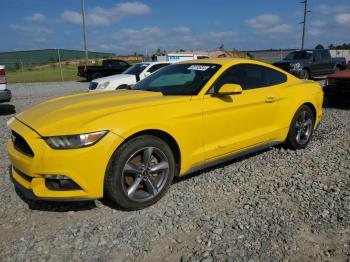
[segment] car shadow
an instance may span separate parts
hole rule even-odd
[[[29,199],[23,195],[23,194],[14,184],[14,187],[16,194],[20,197],[22,201],[26,203],[31,210],[45,211],[52,212],[57,212],[80,211],[84,211],[93,209],[97,207],[95,202],[94,200],[84,201],[65,202],[61,201],[53,201],[37,200]],[[8,169],[9,175],[11,180],[12,180],[11,175],[11,166],[9,166]]]
[[[122,208],[115,203],[111,200],[106,197],[103,197],[105,198],[99,200],[102,204],[112,209],[124,212],[132,212],[134,211],[129,211],[125,209]]]
[[[55,212],[84,211],[91,210],[97,207],[95,201],[100,201],[103,205],[112,209],[124,212],[131,212],[133,211],[128,211],[122,208],[109,199],[105,197],[105,198],[93,201],[78,201],[70,202],[54,201],[36,200],[28,199],[15,187],[16,192],[19,197],[27,204],[30,209],[34,210],[51,212]],[[243,160],[248,159],[255,156],[268,151],[272,150],[272,147],[261,151],[253,153],[230,160],[226,162],[209,167],[189,174],[181,177],[175,177],[173,183],[174,184],[180,183],[219,168],[222,168]]]
[[[93,209],[97,207],[95,201],[80,201],[68,202],[54,201],[34,200],[28,199],[18,190],[17,190],[15,186],[15,190],[17,194],[28,206],[31,210],[43,211],[52,212],[64,212],[75,211],[73,212],[81,211],[85,211]]]
[[[8,115],[15,114],[16,112],[15,106],[10,104],[0,104],[0,115]]]
[[[324,103],[323,107],[326,108],[331,108],[338,109],[349,110],[350,108],[350,92],[349,94],[333,95],[325,95],[324,98]]]
[[[181,183],[182,182],[193,178],[201,175],[207,173],[216,169],[225,167],[241,161],[258,155],[268,151],[273,150],[273,147],[269,147],[269,148],[256,152],[245,155],[240,157],[234,158],[233,159],[223,163],[217,164],[207,168],[202,169],[198,171],[193,172],[183,176],[177,177],[174,178],[173,184]],[[276,145],[275,148],[279,148],[284,147],[281,145]]]

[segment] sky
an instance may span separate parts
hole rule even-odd
[[[128,54],[136,52],[150,54],[159,48],[169,51],[173,51],[181,49],[190,50],[216,50],[223,44],[225,49],[250,50],[289,48],[300,48],[302,27],[300,23],[303,18],[303,5],[300,0],[248,0],[244,1],[228,0],[153,0],[127,1],[105,0],[85,0],[85,8],[87,23],[88,50],[110,52],[118,54]],[[83,38],[80,0],[1,0],[0,11],[0,51],[7,51],[41,49],[48,48],[83,49]],[[305,44],[307,48],[313,48],[319,43],[324,45],[350,43],[350,0],[309,0],[309,11]]]

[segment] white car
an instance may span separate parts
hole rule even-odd
[[[10,90],[6,89],[6,79],[5,66],[1,65],[0,66],[0,103],[5,102],[9,102],[11,99],[12,95]]]
[[[138,63],[130,67],[121,74],[115,75],[110,76],[96,79],[91,82],[89,87],[89,91],[103,91],[120,89],[129,87],[136,84],[139,81],[145,78],[154,72],[165,66],[171,64],[171,62],[144,62]]]

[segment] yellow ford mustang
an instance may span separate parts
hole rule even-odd
[[[54,99],[38,105],[18,115],[7,123],[12,132],[12,137],[8,144],[8,151],[12,164],[11,176],[16,188],[27,197],[54,200],[77,200],[102,198],[105,194],[123,208],[133,210],[152,205],[164,195],[174,177],[184,175],[204,167],[238,156],[278,144],[283,143],[291,149],[301,149],[307,146],[322,115],[323,91],[318,83],[301,80],[273,66],[257,61],[238,59],[207,59],[180,63],[165,67],[137,84],[130,90],[122,90],[74,95]]]

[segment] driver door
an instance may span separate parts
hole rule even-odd
[[[276,119],[277,101],[277,91],[275,86],[268,86],[268,81],[265,75],[265,67],[251,64],[241,64],[232,67],[225,71],[210,90],[203,98],[203,111],[206,160],[211,160],[238,151],[273,140],[277,135]],[[229,83],[241,85],[243,92],[240,94],[227,95],[219,97],[215,97],[210,94],[220,89],[221,85]]]

